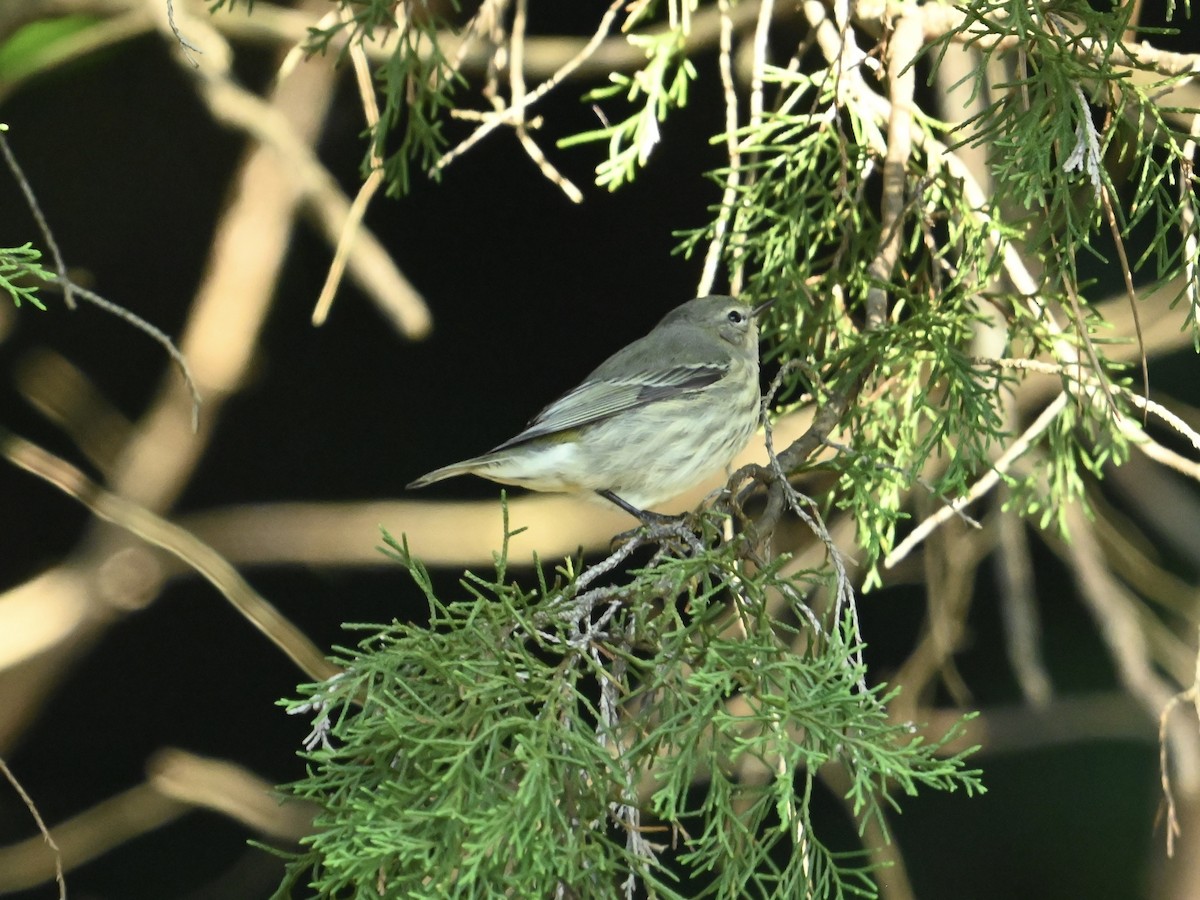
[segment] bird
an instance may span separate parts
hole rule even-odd
[[[687,301],[673,309],[648,333],[617,351],[573,388],[539,412],[524,430],[483,454],[438,468],[407,484],[413,490],[451,477],[472,474],[500,483],[542,491],[599,495],[643,521],[658,515],[649,509],[688,490],[715,472],[727,468],[760,425],[759,352],[757,318],[773,301],[754,306],[732,296],[712,295]]]

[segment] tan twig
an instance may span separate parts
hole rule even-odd
[[[96,858],[128,841],[151,832],[179,818],[189,811],[189,807],[173,799],[165,797],[148,784],[141,784],[102,801],[70,819],[55,825],[54,834],[63,854],[63,866],[68,871]],[[51,868],[38,851],[41,838],[36,838],[0,848],[0,893],[30,889],[47,881],[54,875]]]
[[[322,326],[326,320],[360,229],[368,205],[384,182],[383,161],[379,155],[374,140],[370,147],[370,174],[364,180],[348,210],[336,244],[335,253],[313,311],[312,322],[314,326]],[[378,127],[379,111],[375,96],[375,90],[366,56],[361,44],[353,43],[348,48],[368,129],[373,132]],[[347,7],[341,7],[340,14],[343,21],[349,20],[352,15]]]
[[[1140,360],[1144,396],[1150,398],[1150,387],[1148,361],[1139,310],[1139,305],[1133,281],[1133,274],[1126,251],[1125,244],[1107,186],[1101,183],[1100,190],[1100,197],[1105,216],[1116,248],[1134,326]],[[1089,114],[1085,104],[1083,114]],[[1085,333],[1082,339],[1090,341]]]
[[[774,0],[762,0],[757,19],[753,41],[753,60],[751,72],[748,122],[751,132],[761,127],[765,108],[764,97],[765,74],[768,54],[771,22],[775,12]]]
[[[111,474],[116,455],[129,438],[132,426],[130,421],[84,372],[58,353],[48,349],[32,351],[19,361],[15,373],[15,384],[22,397],[46,419],[62,430],[95,468],[106,478]]]
[[[518,108],[526,94],[526,86],[524,78],[527,12],[527,0],[516,0],[509,42],[509,78],[511,95],[510,107]],[[584,198],[579,188],[561,173],[546,157],[542,150],[529,134],[524,109],[520,109],[514,128],[520,144],[545,178],[560,188],[573,203],[582,203]],[[503,109],[499,97],[493,94],[493,102],[500,113]]]
[[[71,284],[71,290],[91,304],[127,322],[162,346],[181,371],[192,401],[191,412],[191,422],[193,433],[199,429],[199,416],[202,400],[198,387],[189,367],[186,357],[163,331],[123,306],[117,304],[86,288]]]
[[[435,170],[443,169],[502,124],[514,125],[526,110],[580,67],[598,48],[611,30],[614,21],[625,0],[612,0],[593,35],[575,55],[534,90],[526,94],[519,102],[514,100],[506,109],[491,116],[468,137],[443,155],[434,166]]]
[[[170,748],[158,751],[147,761],[147,779],[143,783],[101,801],[53,828],[62,849],[60,869],[73,869],[132,840],[153,832],[196,808],[212,810],[273,839],[295,842],[311,832],[315,807],[304,801],[279,802],[272,783],[233,763]],[[54,874],[39,850],[40,839],[30,839],[0,848],[0,893],[31,888],[45,882]],[[60,899],[66,896],[60,880]]]
[[[1041,628],[1036,604],[1034,570],[1024,520],[1013,511],[1004,510],[1004,502],[1008,492],[1004,485],[1000,485],[994,514],[997,533],[996,571],[1001,601],[1000,607],[1005,633],[1005,648],[1017,682],[1025,699],[1035,708],[1045,708],[1053,700],[1053,685],[1041,649]]]
[[[732,68],[732,41],[733,27],[728,0],[719,0],[718,7],[721,17],[718,64],[724,100],[726,153],[728,166],[719,210],[713,228],[713,236],[708,247],[697,292],[697,296],[705,296],[711,293],[720,264],[737,198],[737,190],[741,178],[739,141],[737,136],[738,126],[738,107]],[[730,274],[731,292],[737,294],[740,286],[741,266],[734,263]]]
[[[179,367],[192,398],[192,429],[197,431],[201,397],[184,356],[169,337],[160,329],[126,308],[72,282],[68,275],[66,264],[53,233],[31,186],[18,163],[4,134],[4,129],[0,128],[0,151],[21,191],[51,254],[57,276],[54,282],[62,289],[64,302],[73,311],[77,306],[75,299],[77,295],[102,310],[122,319],[160,344]]]
[[[1190,460],[1163,446],[1148,435],[1144,428],[1116,408],[1115,419],[1118,428],[1146,455],[1196,480],[1200,480],[1200,462]],[[1118,385],[1106,383],[1104,386],[1112,397],[1120,396],[1149,415],[1159,418],[1200,452],[1200,433],[1163,405]],[[1077,368],[1035,360],[1002,358],[990,360],[976,359],[977,364],[1039,372],[1067,379],[1068,383],[1080,377]],[[1084,380],[1092,380],[1092,376],[1086,376]]]
[[[166,748],[156,752],[147,762],[148,782],[164,796],[191,806],[215,811],[262,834],[293,842],[312,832],[312,818],[316,810],[315,805],[289,797],[287,804],[281,804],[274,785],[238,764],[225,760],[202,756],[179,749]]]
[[[1180,164],[1179,190],[1180,206],[1179,225],[1183,239],[1183,260],[1184,292],[1188,300],[1193,322],[1200,323],[1200,275],[1196,270],[1196,260],[1200,252],[1198,245],[1195,202],[1194,161],[1198,138],[1200,138],[1200,112],[1191,117],[1189,136],[1184,143]]]
[[[888,120],[887,149],[883,167],[883,183],[881,205],[881,244],[868,270],[872,281],[867,291],[866,306],[866,329],[878,330],[886,324],[888,316],[888,286],[898,263],[903,237],[903,214],[906,204],[907,170],[913,144],[912,123],[915,82],[915,64],[923,39],[922,20],[918,12],[906,12],[898,18],[887,47],[890,108]]]
[[[191,52],[201,53],[202,51],[186,39],[181,32],[177,24],[175,16],[173,0],[166,0],[166,8],[168,23],[179,45],[184,56],[194,67],[198,67],[198,62],[191,56]]]
[[[90,480],[79,469],[30,442],[13,434],[0,431],[0,453],[13,464],[42,479],[80,502],[99,518],[117,525],[152,545],[171,553],[204,577],[252,624],[266,636],[310,677],[319,682],[341,671],[327,661],[318,648],[264,598],[256,592],[224,558],[189,532],[137,504],[104,489]]]

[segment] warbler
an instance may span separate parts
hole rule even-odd
[[[730,296],[710,296],[689,301],[673,309],[646,335],[628,344],[596,368],[583,382],[541,411],[522,432],[481,455],[436,469],[410,483],[407,488],[419,488],[447,478],[470,473],[498,482],[543,491],[578,493],[594,492],[644,520],[650,507],[674,497],[730,464],[758,427],[760,408],[758,332],[756,318],[771,302],[754,307]]]

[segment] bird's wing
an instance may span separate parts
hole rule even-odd
[[[599,372],[548,406],[534,418],[526,429],[493,450],[500,450],[540,437],[592,424],[622,412],[698,390],[716,382],[726,375],[729,369],[728,360],[720,363],[684,364],[638,374],[637,379],[616,377],[596,378]]]

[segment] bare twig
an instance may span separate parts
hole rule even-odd
[[[935,529],[955,514],[956,510],[964,508],[990,491],[1018,458],[1027,452],[1040,436],[1066,407],[1070,395],[1063,391],[1052,401],[1023,433],[1013,441],[1001,456],[997,458],[990,470],[976,482],[966,494],[949,505],[940,508],[917,525],[892,551],[883,562],[884,568],[892,568],[903,559]]]
[[[168,22],[172,32],[177,40],[185,57],[194,67],[198,67],[198,63],[190,54],[191,52],[202,53],[200,49],[188,41],[181,32],[176,22],[173,0],[166,0],[166,6]]]
[[[1143,394],[1147,399],[1150,395],[1150,386],[1148,362],[1140,315],[1138,309],[1138,300],[1133,282],[1133,275],[1125,247],[1125,243],[1107,186],[1101,184],[1100,195],[1105,217],[1109,225],[1111,235],[1116,247],[1134,325],[1137,344],[1139,350],[1143,388]],[[1088,114],[1086,104],[1083,113]]]
[[[612,0],[592,37],[573,57],[534,90],[511,104],[502,112],[489,116],[472,134],[442,156],[433,167],[438,170],[446,167],[502,124],[514,125],[526,110],[580,67],[598,48],[610,32],[615,19],[625,0]]]
[[[1077,502],[1066,506],[1066,518],[1072,541],[1062,549],[1072,563],[1071,569],[1082,596],[1096,619],[1101,634],[1115,663],[1121,682],[1151,717],[1159,717],[1172,701],[1173,693],[1153,667],[1144,629],[1137,622],[1136,604],[1124,587],[1118,583],[1104,563],[1093,529]],[[1167,742],[1173,749],[1184,788],[1190,795],[1200,789],[1200,741],[1194,731],[1181,725],[1169,733]]]
[[[186,358],[170,338],[160,329],[126,308],[109,300],[94,292],[69,282],[57,282],[65,288],[68,283],[72,291],[91,304],[127,322],[160,344],[180,369],[192,400],[191,421],[193,433],[199,428],[199,416],[202,400],[197,384],[193,377]]]
[[[201,398],[195,381],[192,376],[186,359],[170,338],[158,328],[126,308],[74,283],[68,275],[66,264],[53,233],[30,184],[24,174],[4,134],[4,130],[0,128],[0,150],[10,171],[22,192],[52,257],[57,277],[54,281],[62,290],[64,302],[71,310],[77,308],[76,295],[103,310],[124,320],[160,344],[180,368],[192,398],[192,429],[197,430]]]
[[[510,106],[518,108],[526,94],[525,73],[525,59],[526,26],[528,15],[527,0],[516,0],[509,42]],[[526,153],[548,180],[559,187],[573,203],[583,203],[584,196],[576,185],[560,173],[529,134],[527,123],[523,108],[514,127],[518,139]],[[503,107],[499,97],[493,94],[493,102],[498,112],[502,111]]]
[[[884,162],[881,208],[881,243],[876,256],[869,268],[872,284],[868,289],[866,301],[866,326],[868,330],[877,330],[886,324],[888,316],[888,287],[898,262],[903,236],[903,223],[908,165],[913,143],[913,102],[915,86],[915,62],[923,39],[922,20],[918,12],[906,12],[897,19],[888,47],[888,75],[891,101],[888,121],[887,150]]]
[[[370,152],[370,173],[360,187],[347,213],[337,241],[335,253],[312,315],[312,321],[315,326],[321,326],[326,320],[358,234],[368,205],[384,182],[383,162],[372,140]],[[378,127],[379,111],[375,96],[375,89],[362,44],[351,43],[349,51],[367,126],[372,131]],[[344,6],[339,12],[344,22],[352,17],[349,9]]]
[[[66,900],[67,892],[63,865],[62,852],[52,836],[34,802],[10,768],[4,759],[0,756],[0,770],[21,799],[34,820],[37,827],[45,843],[52,851],[54,860],[54,876],[59,889],[59,900]]]
[[[107,798],[53,827],[62,851],[62,869],[71,870],[123,844],[154,831],[197,808],[212,810],[272,838],[293,843],[311,832],[315,808],[307,802],[294,800],[280,805],[270,782],[237,764],[168,748],[156,752],[146,763],[146,781]],[[31,839],[0,848],[0,893],[31,888],[48,880],[53,873]],[[66,897],[60,881],[60,899]]]
[[[63,848],[63,867],[68,871],[89,861],[128,841],[153,831],[179,818],[189,811],[189,807],[173,799],[164,796],[150,785],[143,783],[104,800],[68,820],[56,824],[54,830],[58,844]],[[31,840],[0,848],[0,892],[19,891],[37,886],[52,878],[52,868],[37,855],[30,853],[36,846]]]
[[[276,171],[286,174],[315,217],[325,239],[345,253],[346,269],[387,317],[408,337],[422,337],[431,326],[431,315],[420,294],[399,271],[386,250],[366,227],[347,230],[357,213],[331,173],[321,164],[312,147],[289,118],[268,101],[238,85],[215,59],[226,59],[232,54],[220,34],[205,20],[196,20],[191,26],[211,48],[204,66],[187,72],[197,79],[198,93],[216,119],[243,130],[284,158],[284,164],[276,164]],[[356,201],[362,210],[371,197],[375,187],[363,186]]]
[[[1200,137],[1200,112],[1191,117],[1189,135],[1184,144],[1180,162],[1179,195],[1180,200],[1179,225],[1184,243],[1183,254],[1184,266],[1183,270],[1185,291],[1191,310],[1192,322],[1200,323],[1200,279],[1196,270],[1196,260],[1200,253],[1198,246],[1195,203],[1194,164],[1197,142]]]
[[[1200,719],[1200,642],[1198,646],[1192,684],[1186,689],[1172,696],[1163,707],[1159,717],[1159,748],[1160,776],[1163,795],[1166,806],[1166,842],[1168,858],[1174,856],[1174,841],[1181,833],[1175,798],[1170,775],[1169,742],[1169,721],[1174,710],[1179,704],[1190,703],[1193,707],[1196,714]]]
[[[1008,492],[1001,484],[999,502],[994,503],[997,538],[996,572],[1002,602],[1000,606],[1005,632],[1005,646],[1011,666],[1023,695],[1032,706],[1043,709],[1053,699],[1053,686],[1040,647],[1041,630],[1036,602],[1033,566],[1023,518],[1003,509],[1003,499]]]
[[[711,293],[724,250],[728,231],[733,217],[741,175],[739,141],[737,136],[738,124],[738,107],[732,67],[732,40],[733,28],[728,0],[720,0],[718,7],[721,17],[718,64],[724,100],[726,153],[728,163],[720,206],[713,228],[713,236],[708,247],[697,292],[697,296],[705,296]],[[740,266],[735,265],[731,274],[731,292],[737,294],[740,286],[732,283],[740,280]]]
[[[17,183],[50,253],[59,282],[63,289],[63,301],[70,310],[77,306],[74,299],[74,286],[68,277],[66,264],[57,242],[32,188],[17,160],[5,135],[6,128],[0,128],[0,148],[10,172]]]

